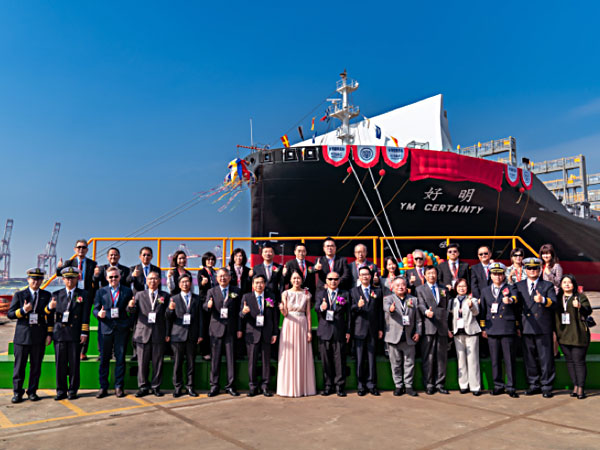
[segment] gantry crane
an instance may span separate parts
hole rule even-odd
[[[57,222],[54,225],[53,231],[51,236],[51,240],[47,244],[45,253],[38,255],[37,266],[45,270],[47,278],[52,276],[56,271],[56,261],[57,263],[56,249],[58,237],[60,231],[61,223]]]
[[[0,279],[10,279],[10,261],[11,257],[10,250],[9,246],[14,222],[13,219],[8,219],[5,226],[4,235],[2,241],[0,241]]]

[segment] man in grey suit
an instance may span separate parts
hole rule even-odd
[[[152,393],[158,397],[164,396],[160,389],[162,379],[162,373],[164,354],[166,342],[166,309],[169,302],[169,294],[159,290],[160,282],[160,272],[150,271],[144,281],[149,286],[147,290],[138,291],[135,296],[129,303],[127,310],[135,319],[133,342],[136,348],[139,359],[138,370],[138,392],[134,395],[139,398]],[[149,374],[150,362],[152,362],[152,380],[149,382]]]
[[[437,284],[438,273],[436,266],[427,266],[425,270],[425,284],[417,287],[418,307],[423,317],[424,325],[424,334],[422,340],[422,363],[424,382],[427,395],[432,395],[437,391],[442,394],[449,394],[445,387],[448,344],[448,339],[451,335],[448,326],[448,298],[446,288]]]
[[[395,387],[394,396],[399,396],[406,393],[411,396],[418,396],[413,388],[413,384],[415,364],[416,344],[419,340],[422,327],[422,319],[417,307],[417,298],[408,294],[408,288],[406,279],[398,276],[393,282],[391,288],[394,293],[385,297],[383,305],[385,320],[385,340],[388,344],[388,348]]]

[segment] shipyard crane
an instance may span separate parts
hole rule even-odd
[[[47,278],[53,275],[56,271],[56,262],[57,258],[56,253],[56,249],[58,237],[60,231],[61,223],[57,222],[54,225],[53,231],[51,236],[51,240],[47,244],[45,253],[38,255],[37,267],[45,270]]]
[[[11,255],[9,246],[14,222],[13,219],[8,219],[5,226],[4,235],[2,241],[0,241],[0,278],[5,280],[10,278],[10,261]]]

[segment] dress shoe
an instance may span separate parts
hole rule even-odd
[[[576,397],[581,400],[582,399],[583,399],[587,398],[587,394],[586,396],[585,392],[581,391],[583,392]]]
[[[83,361],[84,361],[88,359],[86,354],[82,354],[84,353],[80,354],[80,360]]]
[[[70,392],[67,394],[68,400],[74,400],[79,398],[78,394],[75,392]]]
[[[153,394],[157,397],[163,397],[164,395],[164,393],[158,389],[153,389]]]
[[[115,394],[117,398],[122,398],[126,396],[126,395],[123,389],[119,387],[120,388],[115,388]]]
[[[553,393],[550,391],[545,391],[547,392],[543,392],[543,398],[551,398],[553,397]]]
[[[226,388],[225,392],[231,395],[232,396],[236,397],[240,395],[235,389],[231,388]]]
[[[481,396],[481,391],[479,390],[475,391],[473,391],[472,394],[477,397],[480,396]]]
[[[108,396],[108,391],[105,389],[101,389],[97,392],[96,397],[96,398],[100,399]]]
[[[197,393],[192,389],[188,389],[188,395],[191,397],[197,397],[200,395]]]
[[[508,391],[507,394],[512,398],[519,398],[519,394],[515,391]]]
[[[429,395],[433,395],[435,392],[435,388],[434,388],[431,387],[426,389],[426,394]]]
[[[469,389],[460,389],[460,394],[465,394],[469,393]]]
[[[178,398],[182,396],[183,394],[184,393],[180,390],[175,390],[173,393],[173,397],[176,398]]]
[[[340,397],[346,397],[347,395],[345,391],[341,388],[338,388],[337,391],[337,396]]]
[[[11,400],[11,403],[15,404],[20,403],[23,401],[23,397],[22,394],[14,394],[14,395]]]
[[[265,397],[271,397],[274,395],[267,389],[263,389],[263,391],[262,392]]]
[[[35,393],[28,394],[28,399],[31,401],[35,402],[40,400],[40,397],[34,392]]]
[[[140,389],[135,393],[135,397],[138,398],[144,397],[150,393],[149,391],[144,389]]]
[[[325,390],[321,391],[320,395],[323,396],[328,396],[332,394],[334,392],[330,389],[323,389]]]
[[[357,392],[358,396],[365,396],[367,392],[367,391],[363,389],[359,389],[361,390],[357,390],[359,391]]]
[[[578,393],[574,392],[571,392],[570,395],[570,397],[578,397]]]
[[[374,396],[379,396],[381,395],[379,391],[375,388],[373,388],[369,390],[370,394]]]
[[[209,397],[214,397],[218,395],[219,394],[219,390],[217,389],[211,389],[207,395]]]
[[[529,388],[525,393],[526,396],[530,396],[542,393],[540,388]]]
[[[495,396],[503,394],[505,391],[505,389],[503,388],[494,388],[496,389],[492,389],[494,390],[489,393],[494,396]]]
[[[405,393],[405,389],[404,387],[402,388],[396,388],[393,393],[394,396],[400,396],[404,394]]]
[[[247,395],[249,397],[253,397],[257,395],[258,393],[259,392],[255,389],[250,389],[250,390]]]
[[[62,400],[67,399],[67,394],[63,393],[61,394],[57,394],[54,398],[55,401],[59,401]]]
[[[438,388],[437,391],[441,394],[449,395],[449,391],[447,389],[443,388]]]
[[[133,362],[138,361],[138,359],[137,355],[133,355],[130,360]]]
[[[406,390],[406,394],[412,397],[417,397],[418,395],[418,394],[415,390],[411,388],[407,388]]]

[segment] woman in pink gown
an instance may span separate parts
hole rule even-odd
[[[283,293],[280,309],[284,317],[280,338],[277,380],[277,395],[287,397],[297,397],[315,395],[316,391],[314,364],[311,342],[311,309],[310,302],[311,296],[309,292],[301,287],[303,279],[299,271],[295,270],[292,274],[290,280],[292,287]]]

